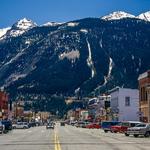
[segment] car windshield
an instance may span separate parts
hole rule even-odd
[[[122,122],[121,125],[123,126],[127,126],[128,128],[129,124],[128,122]]]
[[[139,124],[137,125],[135,126],[137,127],[146,127],[146,124]]]

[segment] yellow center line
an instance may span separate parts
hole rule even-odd
[[[61,150],[60,142],[59,141],[58,134],[55,129],[54,139],[55,145],[55,150]]]

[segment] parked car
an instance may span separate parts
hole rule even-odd
[[[109,131],[111,131],[111,126],[117,125],[121,122],[117,121],[104,121],[101,123],[101,127],[104,131],[106,133]]]
[[[51,123],[47,123],[46,128],[47,129],[54,129],[55,124],[52,122]]]
[[[60,126],[65,126],[65,122],[63,121],[61,121],[60,124]]]
[[[86,124],[86,128],[93,129],[100,129],[101,127],[100,123],[91,123],[87,125]]]
[[[12,130],[12,122],[9,120],[2,120],[2,124],[5,126],[4,131],[5,132],[10,131],[8,130]]]
[[[77,128],[82,126],[83,122],[81,121],[80,121],[76,123],[75,126],[76,128],[77,126]]]
[[[77,127],[86,128],[86,127],[89,123],[88,122],[80,121],[76,123],[75,126]]]
[[[36,122],[29,122],[28,126],[29,124],[29,127],[35,127],[36,126]]]
[[[17,122],[17,123],[12,125],[13,129],[28,129],[29,128],[29,124],[26,122]]]
[[[3,131],[4,133],[5,127],[0,120],[0,132],[2,135]]]
[[[140,123],[142,122],[136,121],[125,121],[118,124],[119,125],[111,126],[111,132],[118,133],[116,132],[123,133],[127,132],[127,129],[131,127],[134,127]]]
[[[144,135],[142,136],[149,137],[150,135],[150,124],[142,123],[139,124],[134,127],[128,128],[127,132],[125,134],[126,136],[133,135],[135,136],[133,137],[138,137],[140,135]]]
[[[90,123],[88,122],[84,122],[81,124],[80,125],[81,128],[86,128],[86,126]]]

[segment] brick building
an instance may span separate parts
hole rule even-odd
[[[139,91],[140,103],[140,120],[146,122],[150,122],[150,70],[148,70],[148,71],[140,75],[138,79],[139,83],[139,89],[140,93]]]
[[[8,94],[6,92],[2,91],[0,91],[0,118],[2,119],[3,118],[7,118],[8,114]]]

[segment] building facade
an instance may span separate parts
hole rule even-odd
[[[3,119],[8,117],[8,94],[5,92],[4,91],[0,91],[0,118]]]
[[[110,95],[103,95],[96,97],[89,100],[88,107],[89,115],[92,121],[100,121],[98,122],[105,120],[109,120],[109,118],[107,114],[107,109],[111,108],[110,107]]]
[[[150,70],[140,75],[138,79],[139,83],[139,94],[140,104],[139,102],[140,106],[140,120],[144,122],[150,122]]]
[[[139,108],[139,91],[136,89],[131,89],[116,87],[110,91],[111,99],[110,105],[111,109],[110,112],[110,116],[112,116],[112,120],[121,121],[139,121],[139,114],[138,116]]]

